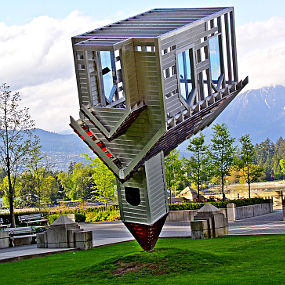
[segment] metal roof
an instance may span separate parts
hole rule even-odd
[[[180,28],[184,26],[193,24],[194,22],[198,22],[209,17],[213,18],[219,14],[229,8],[223,7],[216,7],[214,8],[175,8],[153,9],[143,13],[115,23],[107,25],[74,37],[75,40],[80,41],[80,45],[113,45],[129,38],[155,38]]]

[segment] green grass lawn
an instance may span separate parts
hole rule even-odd
[[[159,239],[158,243],[153,252],[142,252],[136,242],[129,242],[96,248],[88,251],[79,251],[53,255],[14,262],[0,264],[0,284],[83,284],[165,284],[256,284],[285,284],[285,235],[271,235],[269,236],[255,236],[233,237],[202,240],[193,240],[185,238],[175,238]]]

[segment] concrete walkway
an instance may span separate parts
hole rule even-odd
[[[285,223],[282,219],[282,210],[275,210],[273,213],[261,216],[241,220],[229,224],[229,235],[249,235],[272,234],[285,234]],[[81,223],[80,226],[85,230],[93,230],[93,243],[94,247],[103,245],[110,244],[132,240],[134,239],[121,221],[115,221],[117,222],[95,223]],[[76,249],[57,249],[37,248],[36,245],[27,245],[25,246],[21,246],[4,249],[0,249],[0,262],[14,261],[36,256],[41,256],[49,254],[57,253],[75,250]],[[160,237],[191,237],[191,232],[189,222],[169,222],[164,225]]]

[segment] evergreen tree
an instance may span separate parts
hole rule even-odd
[[[275,147],[274,143],[267,138],[266,139],[266,140],[260,143],[255,145],[255,147],[254,164],[261,165],[264,169],[265,176],[265,180],[272,180],[273,175],[273,158]]]
[[[221,179],[222,189],[223,200],[225,200],[224,186],[225,182],[225,177],[230,175],[230,168],[234,162],[234,157],[236,149],[233,144],[236,139],[232,138],[228,130],[224,124],[218,125],[220,124],[215,124],[213,127],[214,132],[212,136],[210,148],[209,153],[211,160],[213,168],[213,174]]]
[[[284,158],[285,156],[285,138],[284,140],[281,136],[277,141],[275,147],[275,149],[273,157],[273,169],[275,178],[279,179],[283,179],[285,177],[283,173],[281,171],[280,160]]]

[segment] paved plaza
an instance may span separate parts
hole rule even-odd
[[[285,234],[285,221],[282,221],[282,210],[275,210],[273,213],[237,221],[229,224],[229,235],[233,236],[236,235],[249,235],[272,234]],[[115,221],[117,222],[93,223],[81,223],[80,226],[85,230],[93,230],[93,247],[99,246],[132,240],[134,239],[121,221]],[[57,249],[39,248],[35,245],[27,245],[25,246],[21,246],[4,249],[0,249],[0,263],[3,262],[22,259],[37,256],[75,250],[73,249]],[[159,237],[191,237],[190,222],[167,222],[164,226],[162,231]]]

